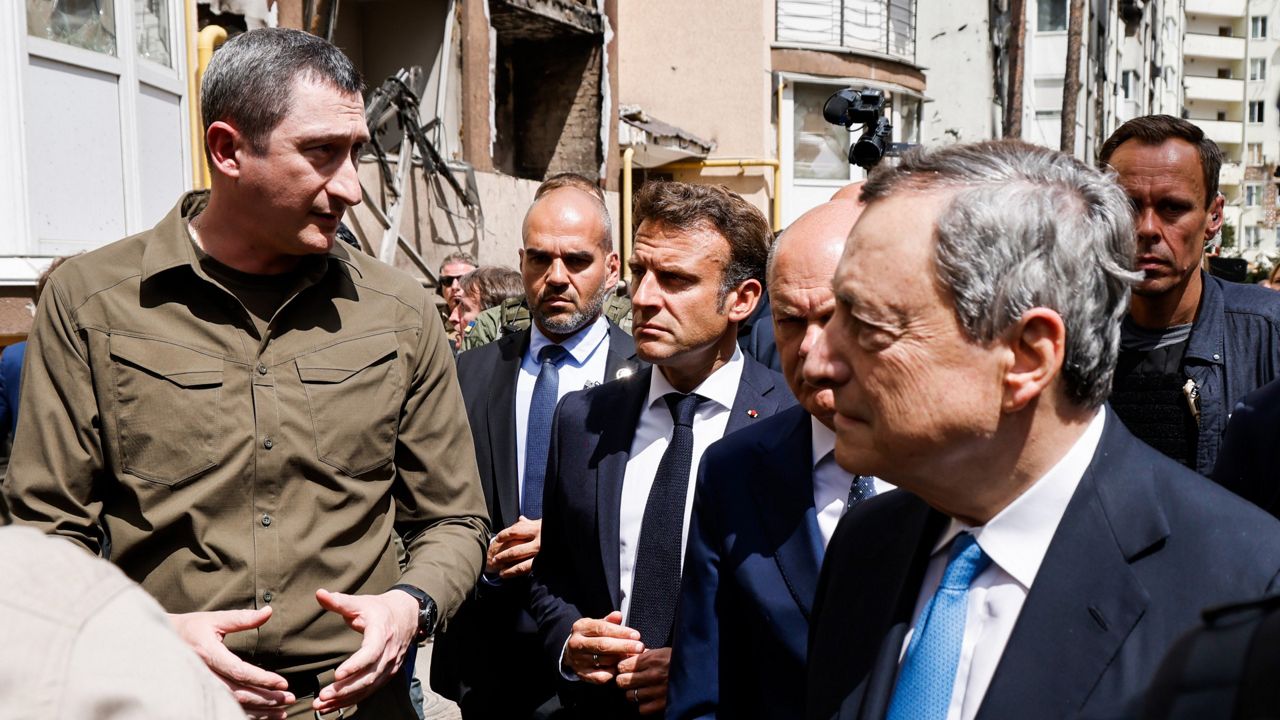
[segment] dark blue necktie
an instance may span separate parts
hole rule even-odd
[[[848,512],[862,502],[876,495],[873,476],[856,475],[851,484],[846,506],[845,511]]]
[[[886,720],[945,720],[953,692],[965,629],[967,610],[967,594],[974,579],[992,562],[969,533],[961,533],[953,542],[948,563],[938,589],[920,615],[901,666]]]
[[[661,459],[644,510],[632,580],[628,625],[640,632],[642,641],[647,648],[669,647],[679,593],[684,514],[694,443],[692,424],[698,405],[704,398],[695,394],[686,395],[673,392],[663,397],[672,415],[674,426],[670,442]]]
[[[523,490],[521,496],[521,514],[530,519],[542,518],[543,493],[552,421],[558,398],[558,376],[559,366],[569,354],[561,345],[547,345],[539,351],[540,369],[533,390],[526,426],[525,458]]]

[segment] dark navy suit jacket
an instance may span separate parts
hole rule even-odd
[[[810,614],[817,586],[823,548],[813,500],[812,420],[805,410],[797,405],[711,445],[702,460],[683,573],[679,616],[673,647],[667,717],[676,720],[722,717],[789,720],[796,717],[804,699],[805,660]]]
[[[1218,483],[1280,518],[1280,414],[1280,381],[1274,381],[1250,393],[1234,407],[1212,477]]]
[[[527,686],[518,687],[492,668],[495,648],[504,647],[504,660],[515,664],[540,662],[540,652],[528,658],[521,651],[524,647],[537,648],[536,627],[527,613],[528,585],[527,577],[490,585],[482,581],[435,642],[430,681],[435,692],[461,703],[470,712],[504,715],[508,704],[528,700],[511,694],[539,694],[545,685],[553,690],[556,682],[538,682],[540,675],[526,671]],[[458,358],[458,377],[475,445],[477,465],[489,513],[491,529],[495,534],[517,521],[520,514],[516,430],[515,397],[520,368],[532,337],[530,328],[460,354]],[[633,337],[610,322],[604,381],[640,370],[646,364],[636,358]],[[517,647],[511,641],[515,633],[530,633],[530,641]]]
[[[1202,608],[1260,596],[1275,586],[1280,562],[1280,522],[1140,442],[1110,413],[1097,451],[1069,503],[1012,632],[977,715],[978,720],[1124,717],[1140,707],[1141,697],[1169,647],[1184,632],[1198,625]],[[912,494],[898,491],[861,503],[843,518],[827,548],[810,636],[806,718],[883,719],[894,686],[903,639],[908,631],[930,552],[949,520]]]
[[[530,604],[543,641],[546,662],[557,668],[573,623],[582,617],[601,618],[620,608],[619,531],[622,485],[634,434],[647,397],[653,370],[652,366],[628,378],[565,396],[558,407],[553,427],[545,489],[541,550],[534,564]],[[726,430],[726,435],[796,404],[780,375],[745,355],[742,376]],[[615,685],[593,686],[583,682],[565,683],[561,699],[584,717],[603,718],[626,713],[629,705]]]

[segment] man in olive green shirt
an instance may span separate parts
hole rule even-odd
[[[355,163],[367,135],[358,72],[334,46],[297,30],[254,30],[230,41],[216,54],[202,85],[205,138],[213,178],[211,194],[188,194],[154,229],[68,261],[51,276],[30,337],[19,431],[4,492],[16,519],[103,553],[161,602],[178,630],[253,718],[301,717],[355,705],[360,718],[413,718],[401,663],[418,640],[455,609],[479,575],[487,542],[486,511],[450,352],[430,297],[414,279],[333,241],[340,218],[361,197]],[[403,536],[408,556],[403,570],[397,560],[395,532]]]

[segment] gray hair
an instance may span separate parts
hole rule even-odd
[[[266,153],[268,137],[290,111],[294,81],[300,78],[321,82],[348,93],[361,93],[364,88],[363,79],[348,57],[329,42],[303,31],[285,28],[262,28],[246,32],[225,43],[214,55],[203,78],[200,96],[203,126],[206,133],[213,122],[226,121],[244,135],[252,152],[260,155]]]
[[[1109,395],[1120,343],[1120,322],[1127,311],[1131,286],[1142,277],[1131,270],[1136,241],[1131,204],[1112,173],[1096,170],[1067,155],[1017,141],[990,141],[907,153],[898,166],[874,170],[861,193],[868,205],[899,191],[954,191],[954,196],[939,216],[935,230],[935,272],[940,283],[952,293],[958,320],[970,340],[989,344],[1035,306],[1056,310],[1067,328],[1063,374],[1067,396],[1079,406],[1099,407]]]

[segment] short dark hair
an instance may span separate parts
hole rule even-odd
[[[730,259],[722,278],[721,297],[748,279],[755,279],[764,285],[768,251],[773,235],[769,222],[760,210],[737,194],[720,185],[699,185],[670,181],[654,181],[641,187],[634,200],[634,221],[637,227],[645,220],[655,220],[682,230],[709,227],[725,237],[730,247]]]
[[[1191,122],[1168,115],[1149,115],[1135,118],[1123,124],[1105,141],[1100,150],[1099,163],[1105,167],[1117,148],[1128,140],[1135,140],[1144,145],[1160,145],[1172,139],[1182,140],[1194,146],[1197,150],[1202,168],[1205,191],[1205,207],[1211,206],[1219,191],[1219,175],[1223,160],[1223,153],[1216,143],[1206,137],[1202,129]]]
[[[477,295],[482,309],[498,305],[508,298],[524,296],[525,292],[521,274],[517,271],[503,266],[484,266],[469,272],[459,280],[463,293]]]
[[[241,34],[227,42],[215,53],[202,80],[200,96],[203,127],[206,133],[214,122],[227,121],[246,137],[250,150],[260,155],[266,152],[268,137],[290,111],[294,82],[302,78],[324,83],[347,93],[361,93],[364,88],[363,79],[348,57],[326,40],[302,31],[288,28],[259,28]]]

